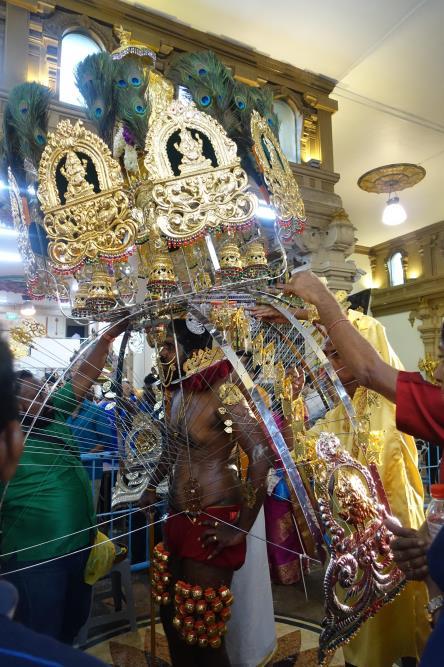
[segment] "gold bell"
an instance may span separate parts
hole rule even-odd
[[[148,275],[147,288],[150,297],[155,294],[157,295],[166,296],[177,289],[177,281],[172,260],[167,251],[155,253],[153,258],[154,260]]]
[[[110,276],[105,267],[99,264],[94,266],[91,282],[88,291],[88,295],[86,301],[86,306],[91,312],[96,313],[104,312],[116,306],[116,300],[113,288],[113,278]]]
[[[88,296],[90,286],[85,282],[81,282],[83,283],[79,283],[78,289],[75,295],[72,310],[72,316],[75,318],[84,318],[89,316],[90,312],[86,304]]]

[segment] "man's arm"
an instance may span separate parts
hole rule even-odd
[[[170,472],[174,465],[177,457],[177,447],[168,439],[168,443],[164,444],[161,455],[156,465],[151,472],[148,479],[147,487],[143,493],[139,501],[139,506],[143,511],[148,512],[150,511],[152,505],[156,504],[156,490],[158,486]]]
[[[339,354],[346,363],[347,367],[353,374],[360,384],[381,394],[391,401],[395,402],[398,371],[384,362],[374,348],[368,343],[348,320],[341,309],[335,298],[320,280],[312,272],[301,272],[293,276],[288,284],[276,286],[286,294],[295,294],[317,307],[320,319]]]
[[[126,318],[122,321],[108,329],[106,333],[99,337],[96,343],[92,346],[83,359],[79,367],[72,377],[72,385],[74,394],[77,401],[81,401],[91,386],[99,376],[106,362],[109,351],[110,343],[127,329],[128,323]]]

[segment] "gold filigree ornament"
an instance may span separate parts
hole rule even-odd
[[[385,525],[387,510],[370,470],[344,451],[336,435],[324,432],[319,435],[316,447],[317,458],[323,463],[323,472],[314,476],[314,490],[318,503],[320,515],[328,537],[330,560],[324,577],[325,613],[319,644],[319,665],[329,665],[329,656],[342,644],[350,640],[364,622],[395,597],[401,590],[405,582],[404,575],[395,564],[390,546],[392,535]],[[318,463],[316,471],[320,470]]]
[[[244,396],[238,386],[230,382],[228,382],[221,385],[218,391],[220,399],[223,405],[233,406],[238,404],[244,400]]]
[[[142,191],[149,190],[152,203],[147,205],[153,207],[155,223],[173,246],[190,243],[211,231],[233,230],[242,228],[253,219],[257,205],[257,197],[248,191],[248,176],[240,165],[236,144],[228,138],[221,125],[206,113],[198,111],[193,103],[185,104],[175,99],[166,110],[155,118],[147,133],[145,165],[149,181],[141,186]],[[142,193],[137,194],[138,201],[147,200]]]
[[[283,153],[278,140],[266,120],[254,110],[251,117],[251,132],[254,144],[253,149],[260,168],[263,173],[265,182],[270,193],[270,202],[276,213],[280,226],[284,228],[291,228],[292,232],[301,233],[306,219],[304,204],[298,186],[287,159]]]
[[[66,119],[58,124],[56,131],[48,135],[48,143],[43,153],[39,168],[39,183],[38,196],[45,216],[44,225],[50,242],[47,250],[57,272],[73,273],[87,261],[104,261],[111,262],[125,258],[132,251],[137,235],[137,226],[132,217],[130,199],[123,186],[123,178],[118,162],[113,159],[107,146],[100,138],[86,129],[80,120],[74,126]]]

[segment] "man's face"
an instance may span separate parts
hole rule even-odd
[[[343,360],[339,355],[333,345],[330,339],[327,340],[324,346],[324,352],[347,392],[356,385],[356,379],[348,369]]]
[[[46,388],[44,388],[41,382],[33,378],[26,378],[20,381],[18,396],[18,405],[20,413],[23,413],[33,417],[41,412],[41,410],[47,396]]]
[[[177,340],[177,348],[179,359],[177,359],[176,352],[176,347],[174,338],[170,333],[166,337],[159,354],[162,368],[161,367],[162,373],[165,379],[175,380],[179,378],[178,364],[182,369],[182,366],[187,357],[182,345]]]
[[[132,392],[132,387],[130,382],[128,381],[124,381],[122,384],[122,389],[123,395],[125,398],[129,398],[131,396]]]

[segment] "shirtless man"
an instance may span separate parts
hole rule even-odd
[[[206,593],[210,588],[225,601],[230,597],[229,587],[234,571],[242,566],[246,553],[246,537],[264,501],[266,480],[271,454],[267,439],[239,389],[233,387],[229,362],[219,361],[198,374],[173,385],[169,423],[170,443],[150,477],[148,487],[140,503],[145,507],[155,502],[155,487],[172,471],[170,487],[170,514],[165,526],[165,547],[170,555],[168,568],[172,575],[173,583],[178,581]],[[196,637],[188,619],[188,636],[192,632],[191,643],[182,623],[178,610],[181,594],[176,591],[171,603],[161,607],[161,616],[168,642],[173,665],[227,667],[230,663],[220,633],[214,634],[214,622],[207,624],[207,618],[197,612],[188,616],[193,618]],[[208,334],[196,335],[189,331],[184,320],[174,320],[159,355],[165,372],[174,364],[182,366],[197,350],[210,347],[211,340]],[[244,493],[237,471],[231,461],[232,451],[237,441],[250,459]],[[226,611],[215,614],[221,635],[230,612]],[[202,595],[209,611],[214,609],[212,600]],[[199,629],[208,639],[208,645],[200,641]],[[176,335],[178,358],[173,331]],[[207,625],[203,630],[202,621]]]

